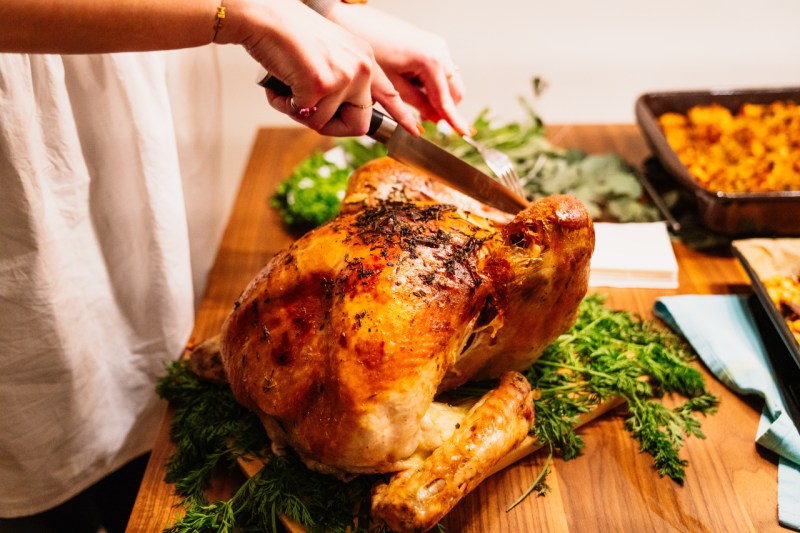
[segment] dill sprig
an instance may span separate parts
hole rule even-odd
[[[219,467],[232,465],[238,457],[244,454],[258,454],[264,447],[267,436],[257,416],[236,402],[228,386],[199,381],[185,361],[177,361],[167,366],[167,374],[159,381],[156,390],[159,395],[168,401],[173,409],[171,430],[170,435],[177,448],[167,464],[166,481],[175,484],[176,491],[190,503],[205,504],[205,491],[215,470]]]
[[[234,495],[228,500],[207,505],[194,503],[188,506],[184,517],[168,529],[166,533],[184,533],[207,532],[229,533],[244,531],[278,531],[281,515],[305,526],[309,531],[352,532],[366,531],[370,519],[368,511],[371,487],[376,481],[375,476],[359,476],[347,483],[336,478],[307,470],[296,456],[273,456],[256,475],[246,480]],[[386,530],[379,526],[371,530],[380,532]]]
[[[535,492],[540,496],[543,496],[549,492],[551,488],[546,484],[546,479],[550,471],[549,466],[553,456],[552,450],[548,455],[540,472],[534,480],[533,482],[514,503],[506,509],[506,513],[512,510],[523,501],[531,494]]]
[[[384,476],[359,476],[349,482],[308,470],[296,455],[276,456],[269,451],[269,441],[258,418],[236,402],[228,386],[208,383],[198,379],[185,361],[175,361],[168,366],[166,375],[158,382],[157,391],[173,408],[171,436],[176,445],[176,450],[167,465],[166,481],[175,484],[175,491],[184,498],[185,516],[168,529],[167,533],[255,531],[277,531],[278,516],[283,515],[305,526],[311,531],[358,532],[369,522],[369,499],[372,485]],[[246,481],[229,500],[208,503],[204,495],[213,474],[220,466],[229,466],[243,455],[260,456],[266,463],[259,473]]]
[[[313,531],[354,532],[365,530],[370,523],[370,490],[383,476],[357,476],[349,482],[308,470],[296,455],[275,456],[269,450],[268,439],[257,417],[235,402],[228,386],[200,382],[184,361],[172,363],[156,389],[174,408],[171,434],[177,450],[168,463],[166,478],[184,498],[185,516],[168,529],[168,533],[255,531],[276,531],[281,514]],[[566,460],[578,457],[585,445],[575,428],[583,414],[592,412],[603,402],[621,398],[627,403],[626,430],[639,442],[641,450],[653,456],[656,471],[680,483],[684,479],[687,462],[678,455],[686,437],[704,437],[697,414],[714,413],[718,399],[707,391],[702,374],[690,364],[694,357],[680,337],[630,313],[606,308],[603,295],[594,295],[583,299],[575,325],[551,344],[524,374],[539,394],[535,404],[535,422],[530,431],[541,444]],[[261,455],[266,463],[259,473],[246,481],[229,500],[207,503],[204,494],[213,472],[220,466],[229,465],[243,454]],[[549,460],[533,484],[512,507],[532,493],[545,494]],[[462,395],[477,397],[495,386],[494,382],[470,383],[456,391]],[[669,394],[673,408],[661,402]]]

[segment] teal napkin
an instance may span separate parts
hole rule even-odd
[[[780,393],[770,373],[768,360],[754,320],[748,306],[746,297],[737,295],[687,295],[658,298],[654,307],[654,314],[685,337],[713,374],[727,386],[739,394],[755,394],[763,398],[765,402],[756,436],[756,442],[779,455],[778,479],[778,518],[781,525],[800,530],[800,434],[787,413]]]

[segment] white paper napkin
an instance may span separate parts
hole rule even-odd
[[[678,266],[667,229],[664,221],[651,223],[595,223],[596,242],[591,264],[590,287],[625,287],[673,289],[678,287]]]

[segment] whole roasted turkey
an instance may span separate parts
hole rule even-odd
[[[259,415],[275,448],[290,446],[310,468],[342,476],[358,473],[397,473],[373,492],[372,515],[396,530],[424,530],[434,525],[461,497],[480,483],[498,461],[522,441],[533,422],[533,401],[529,383],[517,372],[530,366],[549,343],[573,324],[579,303],[586,292],[594,237],[592,222],[582,204],[570,196],[556,196],[538,200],[514,217],[488,207],[386,157],[372,162],[352,174],[340,216],[307,234],[273,257],[243,292],[223,326],[219,344],[225,376],[237,400]],[[434,401],[437,395],[471,380],[500,378],[498,387],[468,409]]]

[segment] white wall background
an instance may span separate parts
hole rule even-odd
[[[549,0],[483,0],[475,3],[462,0],[370,0],[370,4],[445,37],[468,90],[460,109],[469,120],[487,106],[499,120],[511,120],[523,117],[518,97],[532,98],[531,79],[537,75],[548,82],[548,89],[534,104],[546,123],[634,122],[633,105],[637,95],[651,90],[696,89],[732,87],[800,86],[800,0]],[[229,46],[220,48],[224,80],[224,129],[226,144],[224,167],[227,175],[241,176],[257,128],[267,125],[291,125],[296,123],[270,109],[261,89],[254,84],[257,68],[243,49]]]

